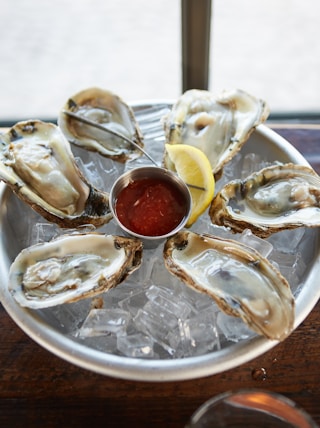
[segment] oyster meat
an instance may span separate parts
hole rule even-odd
[[[220,178],[224,164],[228,163],[247,140],[256,126],[264,122],[269,114],[269,109],[265,101],[256,98],[241,90],[224,91],[218,97],[214,97],[209,91],[193,89],[185,92],[173,106],[171,112],[163,119],[163,123],[167,144],[189,144],[202,150],[209,159],[216,179]],[[164,163],[171,170],[170,161],[165,156]]]
[[[130,274],[140,266],[142,258],[142,244],[140,240],[134,238],[108,235],[96,233],[89,233],[85,234],[63,235],[49,242],[37,244],[21,251],[11,265],[9,273],[9,290],[17,302],[22,306],[37,309],[73,302],[105,292],[119,284]]]
[[[200,235],[190,231],[181,231],[167,241],[164,250],[165,265],[170,272],[182,280],[189,286],[212,297],[223,311],[230,315],[241,317],[248,326],[261,335],[274,340],[282,340],[289,335],[293,328],[295,302],[289,286],[286,280],[267,259],[263,258],[257,251],[236,241],[207,235]]]
[[[58,124],[69,141],[87,150],[95,151],[106,157],[111,158],[120,162],[135,158],[141,155],[141,151],[133,144],[122,138],[107,131],[108,129],[122,135],[139,146],[143,148],[143,137],[137,122],[135,118],[133,110],[118,96],[109,91],[98,88],[90,88],[82,91],[69,98],[59,115]],[[101,130],[72,117],[63,112],[70,112],[96,123],[106,128],[106,131]]]
[[[289,163],[287,164],[270,166],[252,174],[244,180],[234,180],[225,185],[214,198],[209,209],[209,214],[213,223],[231,228],[234,233],[240,232],[249,227],[253,233],[263,238],[267,237],[271,234],[286,229],[291,229],[299,227],[315,227],[320,226],[320,178],[311,167]]]
[[[49,221],[56,223],[61,227],[75,227],[85,224],[92,224],[97,227],[108,222],[113,217],[109,208],[109,195],[96,189],[86,181],[76,164],[69,143],[56,125],[36,120],[16,123],[9,131],[0,136],[0,179],[9,185],[16,195]]]

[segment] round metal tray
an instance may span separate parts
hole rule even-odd
[[[82,344],[65,335],[45,312],[20,307],[12,297],[7,288],[8,272],[11,264],[16,255],[26,246],[26,222],[33,211],[28,207],[22,208],[16,214],[15,207],[17,203],[23,205],[4,184],[0,184],[0,218],[1,226],[0,243],[1,247],[0,270],[1,275],[0,296],[1,302],[9,315],[22,330],[36,342],[54,354],[74,364],[86,369],[106,375],[132,380],[165,381],[192,379],[215,374],[238,366],[262,354],[275,346],[278,342],[269,340],[259,336],[233,343],[226,347],[200,356],[170,359],[150,359],[132,358],[106,353]],[[309,165],[304,157],[283,138],[264,125],[259,125],[241,151],[248,153],[257,153],[267,161],[293,162],[299,164]],[[320,288],[316,285],[320,274],[319,241],[319,229],[311,229],[315,244],[310,257],[312,261],[306,270],[299,292],[296,297],[296,304],[295,329],[305,319],[317,302],[320,296]],[[160,100],[152,102],[139,102],[132,104],[147,141],[159,145],[161,152],[164,139],[160,123],[161,115],[171,106],[170,102]]]

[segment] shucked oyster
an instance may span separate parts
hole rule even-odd
[[[133,110],[118,96],[109,91],[98,88],[90,88],[80,92],[69,98],[66,104],[60,113],[58,123],[68,140],[72,143],[91,151],[96,151],[102,155],[111,158],[120,162],[125,162],[127,159],[134,158],[141,155],[141,151],[131,144],[123,139],[108,132],[99,129],[68,116],[64,112],[70,112],[96,123],[110,130],[122,135],[142,147],[143,147],[143,138],[138,125],[135,119]]]
[[[22,250],[10,267],[9,276],[9,290],[17,302],[22,306],[36,309],[53,306],[64,303],[73,302],[102,293],[117,285],[140,266],[142,257],[142,242],[134,238],[107,235],[95,233],[64,235],[52,241],[38,244]]]
[[[224,312],[230,315],[240,317],[256,332],[274,340],[282,340],[292,331],[294,318],[294,299],[287,281],[273,266],[269,261],[265,259],[256,251],[238,242],[207,235],[201,235],[188,231],[182,231],[167,241],[164,250],[165,264],[169,271],[181,279],[189,286],[212,297]]]
[[[231,228],[233,232],[240,232],[249,227],[253,233],[261,237],[266,237],[273,233],[286,229],[293,229],[301,226],[310,227],[320,226],[320,178],[310,167],[289,163],[282,165],[274,165],[252,174],[244,180],[234,180],[224,186],[212,201],[209,212],[212,222],[218,225],[223,225]]]
[[[163,121],[167,144],[188,144],[203,150],[210,162],[216,179],[220,177],[223,167],[240,149],[247,140],[256,126],[265,121],[269,113],[268,107],[264,101],[256,98],[241,90],[224,91],[221,95],[215,98],[209,91],[193,89],[187,91],[181,96]],[[165,165],[170,168],[169,159],[164,159]]]
[[[112,217],[109,207],[109,197],[106,193],[99,191],[87,182],[80,172],[76,164],[69,144],[57,126],[36,120],[16,123],[6,134],[0,136],[0,179],[7,183],[18,197],[27,203],[36,211],[48,220],[56,223],[62,227],[76,227],[80,225],[89,223],[98,226],[108,222]]]

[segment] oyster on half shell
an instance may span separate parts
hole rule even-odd
[[[209,214],[214,224],[230,227],[233,232],[241,232],[249,227],[253,233],[261,237],[267,237],[271,234],[286,229],[291,229],[299,227],[315,227],[320,226],[320,178],[311,167],[289,163],[287,164],[270,166],[252,174],[243,180],[234,180],[225,185],[214,198],[209,209]]]
[[[289,286],[286,280],[267,259],[263,258],[257,251],[236,241],[207,235],[200,235],[190,231],[182,231],[167,240],[164,250],[165,265],[170,272],[182,280],[189,286],[212,297],[223,311],[230,315],[241,317],[248,326],[261,335],[273,340],[282,340],[289,335],[293,328],[295,302]]]
[[[0,136],[0,179],[9,185],[15,194],[46,219],[57,224],[61,227],[73,228],[85,224],[92,224],[97,227],[108,222],[113,217],[109,208],[109,195],[96,189],[86,181],[76,164],[69,143],[56,125],[36,120],[17,123],[4,134]]]
[[[119,96],[109,91],[98,88],[89,88],[78,93],[69,98],[59,115],[58,124],[69,141],[89,151],[95,151],[104,156],[121,162],[141,156],[141,151],[134,145],[123,139],[117,136],[82,122],[74,118],[67,116],[64,111],[70,112],[96,123],[111,131],[118,133],[137,144],[138,146],[143,147],[143,137],[131,107],[124,102]]]
[[[11,265],[9,273],[9,290],[17,302],[22,306],[37,309],[73,302],[102,293],[116,286],[140,266],[142,258],[142,244],[140,240],[134,238],[108,235],[96,233],[64,235],[49,242],[37,244],[21,251]]]
[[[205,90],[192,89],[185,92],[176,102],[167,116],[163,118],[163,123],[167,144],[187,144],[197,147],[205,153],[210,162],[216,179],[220,178],[224,164],[228,163],[247,140],[256,126],[264,122],[269,114],[269,109],[265,101],[256,98],[241,90],[224,91],[217,97]],[[163,162],[170,169],[170,161],[166,157]]]

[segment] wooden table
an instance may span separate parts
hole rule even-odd
[[[283,394],[293,400],[310,413],[316,422],[320,425],[320,302],[297,330],[286,340],[265,354],[241,366],[223,373],[195,380],[163,383],[154,383],[120,380],[96,374],[74,366],[56,357],[36,344],[23,333],[0,306],[1,341],[0,346],[0,427],[6,428],[19,427],[45,428],[56,427],[120,427],[125,426],[163,428],[176,427],[182,428],[198,406],[211,397],[227,390],[243,388],[261,388]],[[284,125],[269,125],[291,142],[306,158],[320,174],[320,126]]]

